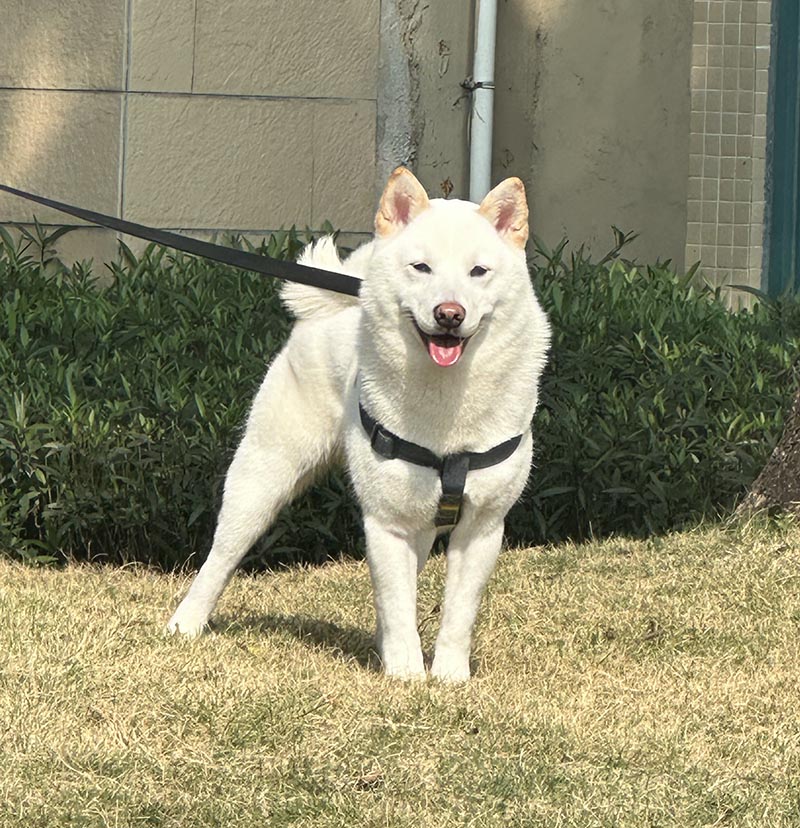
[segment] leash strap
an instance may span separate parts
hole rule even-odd
[[[370,440],[371,446],[376,453],[387,459],[400,459],[413,464],[432,468],[439,472],[442,487],[442,491],[434,521],[435,527],[451,532],[460,519],[467,473],[472,470],[487,468],[500,463],[509,458],[520,444],[523,435],[518,435],[484,452],[462,452],[441,457],[428,449],[403,439],[386,429],[367,412],[359,402],[359,412],[362,425]]]
[[[0,190],[22,198],[79,218],[92,224],[104,227],[194,255],[209,259],[238,268],[352,296],[357,296],[361,280],[352,276],[276,259],[266,256],[194,239],[183,235],[150,227],[92,211],[0,184]]]

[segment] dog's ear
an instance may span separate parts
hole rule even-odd
[[[528,218],[529,214],[524,186],[520,178],[511,177],[504,180],[486,195],[477,211],[486,218],[495,228],[499,234],[521,249],[525,247],[528,237]]]
[[[388,237],[399,231],[421,212],[429,207],[429,199],[423,187],[412,173],[404,167],[398,167],[390,176],[380,201],[379,207],[375,220],[376,234],[380,237]]]

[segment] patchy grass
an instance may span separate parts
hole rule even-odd
[[[222,600],[214,634],[193,642],[163,638],[161,628],[189,579],[141,569],[77,566],[58,571],[0,562],[0,815],[0,825],[43,826],[437,826],[799,826],[800,807],[800,527],[710,528],[643,542],[623,540],[506,552],[484,603],[475,651],[476,677],[467,687],[394,683],[372,670],[369,633],[373,619],[367,569],[362,562],[236,578]],[[421,623],[428,646],[432,640],[445,561],[436,558],[421,578]]]

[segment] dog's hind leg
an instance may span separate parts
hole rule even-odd
[[[284,352],[276,360],[256,397],[243,440],[237,450],[226,477],[222,505],[211,551],[183,600],[168,623],[168,631],[194,637],[202,632],[220,596],[248,549],[275,519],[280,509],[312,482],[320,468],[325,466],[336,449],[341,429],[342,394],[320,382],[311,383],[298,376],[292,364],[290,355]]]

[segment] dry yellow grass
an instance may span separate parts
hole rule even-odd
[[[194,642],[164,638],[161,627],[189,579],[136,568],[36,569],[0,562],[0,825],[53,826],[537,826],[800,826],[800,528],[752,526],[701,530],[643,542],[623,540],[506,552],[484,602],[475,651],[476,676],[467,687],[394,683],[372,670],[369,637],[373,616],[367,570],[361,562],[235,578],[218,611],[215,633]],[[435,558],[421,577],[421,623],[428,646],[433,639],[444,561]]]

